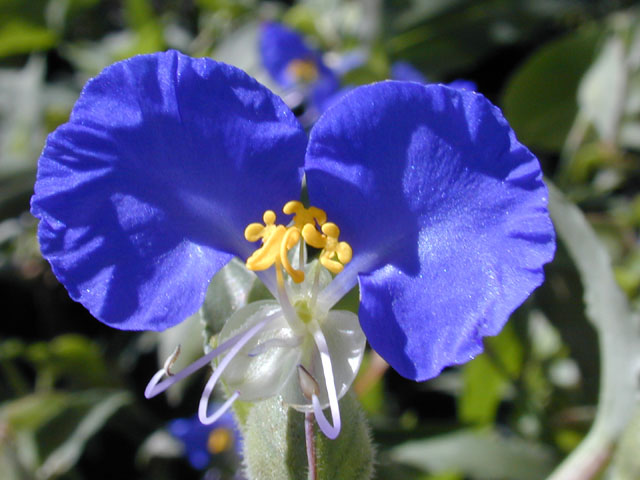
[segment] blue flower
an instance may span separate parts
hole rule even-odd
[[[410,63],[405,61],[396,61],[391,66],[391,77],[393,80],[406,81],[410,81],[424,84],[429,83],[429,80],[417,69]],[[471,91],[477,91],[477,85],[473,81],[461,79],[458,79],[446,84],[446,85],[452,88]]]
[[[327,66],[322,59],[322,55],[308,46],[303,37],[297,32],[277,22],[269,21],[262,25],[260,35],[260,53],[263,65],[272,78],[284,89],[294,89],[308,97],[312,105],[321,113],[337,100],[340,89],[340,82],[336,73]]]
[[[241,438],[234,419],[232,413],[228,412],[211,425],[205,425],[199,421],[197,415],[189,418],[180,418],[171,421],[168,426],[169,432],[184,444],[185,454],[190,463],[195,469],[202,470],[208,467],[213,455],[218,455],[227,452],[240,450]]]
[[[358,318],[331,308],[357,284],[360,290],[359,322],[370,345],[404,377],[420,381],[436,376],[444,367],[468,361],[482,350],[482,337],[497,334],[513,312],[544,279],[542,265],[552,259],[556,242],[547,210],[547,194],[537,159],[518,140],[499,110],[480,94],[439,85],[389,81],[356,88],[321,116],[308,137],[284,102],[239,69],[204,58],[196,59],[172,51],[135,57],[110,66],[86,85],[67,122],[50,135],[40,159],[31,212],[40,220],[38,236],[43,254],[71,295],[107,326],[131,330],[162,330],[182,321],[201,307],[210,278],[235,256],[248,263],[278,300],[249,305],[232,316],[223,330],[216,352],[195,366],[202,366],[221,351],[229,350],[204,392],[206,401],[225,367],[236,398],[258,399],[262,390],[283,395],[302,409],[330,404],[336,426],[337,398],[347,390],[361,358]],[[305,260],[301,240],[322,250],[321,264]],[[305,209],[298,201],[304,174],[312,209]],[[284,206],[285,222],[278,224],[274,210]],[[201,417],[209,421],[206,402],[200,404]],[[163,374],[162,369],[152,382],[151,393]],[[299,262],[290,260],[299,247]]]
[[[406,61],[396,61],[391,65],[391,69],[390,73],[392,79],[400,81],[411,81],[425,84],[429,82],[426,76],[412,65],[412,64]]]

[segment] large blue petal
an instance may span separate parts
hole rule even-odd
[[[320,118],[311,133],[305,167],[311,204],[327,210],[328,217],[342,228],[341,239],[351,243],[355,257],[334,282],[348,288],[348,282],[336,280],[359,277],[361,295],[360,322],[370,343],[400,374],[419,381],[435,376],[446,366],[465,362],[481,351],[483,336],[497,334],[512,312],[543,280],[542,265],[552,258],[555,246],[553,228],[546,209],[547,193],[536,158],[518,142],[500,111],[481,95],[444,86],[399,82],[385,82],[355,89]]]
[[[136,57],[110,66],[87,84],[72,112],[70,120],[50,135],[39,162],[32,213],[40,219],[39,236],[42,252],[73,299],[82,303],[101,321],[116,328],[161,330],[177,323],[200,308],[210,277],[234,255],[246,258],[254,246],[242,238],[246,224],[260,220],[264,209],[277,208],[289,199],[299,197],[302,161],[307,138],[294,116],[279,98],[237,68],[205,59],[194,59],[173,51]]]

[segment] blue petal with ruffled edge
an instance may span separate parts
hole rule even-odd
[[[283,101],[239,69],[207,59],[195,59],[174,51],[140,56],[111,65],[86,85],[67,122],[50,135],[39,162],[31,213],[41,220],[38,233],[42,252],[72,297],[86,306],[96,318],[113,327],[130,330],[161,330],[180,322],[201,306],[209,280],[234,254],[245,259],[254,247],[242,238],[245,225],[260,218],[263,211],[299,196],[306,135]]]
[[[359,319],[369,342],[400,374],[419,381],[435,376],[446,366],[465,362],[481,351],[483,336],[497,334],[515,308],[543,281],[542,265],[552,259],[555,247],[553,228],[547,212],[547,193],[537,159],[519,142],[498,109],[481,95],[444,86],[399,82],[385,82],[355,89],[320,118],[312,131],[305,162],[310,203],[326,210],[329,218],[341,227],[341,239],[353,245],[354,257],[334,282],[345,290],[359,278],[361,297]],[[345,292],[332,292],[334,300]]]

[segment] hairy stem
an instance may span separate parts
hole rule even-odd
[[[308,480],[317,480],[317,468],[315,444],[314,430],[313,426],[314,422],[314,416],[313,412],[305,412],[305,420],[304,424],[305,428],[306,448],[308,464]]]

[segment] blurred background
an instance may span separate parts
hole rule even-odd
[[[638,385],[617,388],[616,378],[600,378],[606,354],[625,350],[629,330],[636,333],[640,297],[640,11],[628,0],[310,0],[295,2],[264,2],[256,0],[0,0],[0,303],[3,313],[0,325],[0,479],[142,479],[239,478],[238,435],[227,421],[195,437],[188,421],[194,415],[206,372],[149,402],[142,397],[145,385],[177,343],[182,343],[185,362],[202,354],[202,333],[197,318],[161,334],[123,332],[106,327],[70,299],[38,252],[35,220],[28,212],[38,158],[47,134],[66,119],[85,82],[109,64],[136,54],[172,49],[237,65],[286,98],[299,116],[310,124],[323,107],[271,77],[258,48],[263,21],[278,21],[300,34],[344,88],[399,76],[397,65],[409,67],[425,82],[467,81],[501,108],[520,139],[538,156],[547,179],[584,212],[587,232],[570,227],[578,212],[554,214],[554,221],[568,225],[544,284],[513,316],[501,335],[486,340],[486,352],[463,367],[451,368],[432,381],[417,384],[402,378],[369,352],[354,388],[369,419],[377,452],[377,479],[543,479],[583,440],[600,410],[610,407],[611,395],[627,399],[623,417],[605,420],[613,439],[604,449],[593,478],[640,478],[640,418],[631,414]],[[590,262],[604,252],[611,258],[603,270],[589,273]],[[595,299],[582,300],[587,287],[602,295]],[[640,360],[626,356],[618,365],[640,365]],[[593,228],[595,244],[585,241]]]

